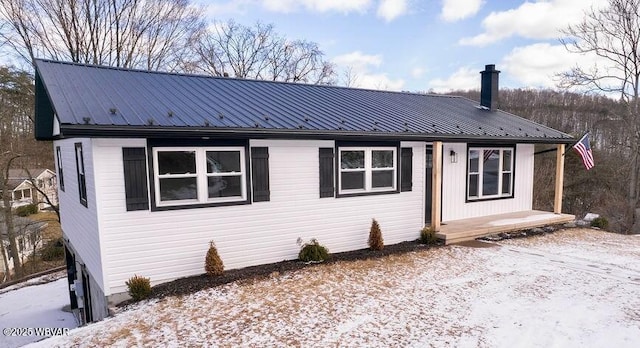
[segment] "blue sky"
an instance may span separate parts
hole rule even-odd
[[[244,25],[252,25],[257,21],[274,24],[277,32],[291,39],[304,39],[317,42],[327,58],[335,63],[339,72],[338,80],[344,79],[344,71],[350,69],[355,78],[354,87],[397,90],[442,92],[453,89],[479,89],[479,71],[483,70],[485,64],[495,64],[501,72],[501,86],[512,88],[556,88],[554,74],[579,64],[592,64],[592,59],[567,52],[558,40],[561,35],[559,29],[580,21],[585,10],[605,5],[608,0],[422,0],[195,0],[205,6],[209,18],[221,21],[232,19]]]

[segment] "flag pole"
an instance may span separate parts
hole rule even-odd
[[[563,157],[571,148],[572,150],[575,146],[577,144],[583,140],[590,132],[588,131],[585,133],[584,133],[582,137],[580,137],[578,141],[577,141],[571,146],[566,149],[562,155]]]

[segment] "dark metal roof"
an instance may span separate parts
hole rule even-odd
[[[512,141],[536,143],[570,143],[573,137],[550,128],[499,110],[494,112],[481,108],[477,102],[462,97],[370,90],[321,85],[313,85],[152,72],[42,60],[36,60],[36,138],[52,138],[53,113],[58,116],[61,136],[147,136],[178,135],[187,136],[224,135],[319,137],[338,137],[365,136],[387,138],[437,140]]]

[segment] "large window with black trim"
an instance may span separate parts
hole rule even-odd
[[[467,200],[477,200],[513,197],[514,165],[514,147],[468,147],[467,180]]]
[[[346,194],[369,193],[393,191],[397,190],[397,147],[339,147],[338,181],[339,194]]]
[[[247,200],[247,173],[244,147],[155,147],[153,151],[153,167],[155,203],[157,207],[215,203],[238,202]]]
[[[61,150],[60,146],[56,146],[56,157],[58,172],[59,187],[61,191],[65,191],[64,180],[64,176],[63,171]]]

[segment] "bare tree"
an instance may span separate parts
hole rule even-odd
[[[342,77],[341,82],[342,85],[348,87],[357,87],[358,85],[359,75],[355,72],[353,67],[349,66],[349,67],[345,69],[342,73]]]
[[[203,28],[202,10],[191,5],[187,0],[0,0],[0,24],[10,30],[0,31],[0,39],[5,39],[15,52],[28,63],[37,57],[85,63],[152,70],[175,70],[180,62],[192,35]]]
[[[636,208],[638,200],[640,138],[640,114],[638,108],[640,73],[640,0],[610,0],[606,8],[586,12],[583,21],[576,25],[567,27],[564,33],[567,38],[561,41],[569,52],[594,55],[598,58],[598,63],[589,67],[577,66],[570,70],[561,74],[561,85],[567,87],[579,86],[588,90],[617,94],[626,107],[621,117],[624,121],[627,138],[626,145],[630,164],[627,200],[630,228],[632,224],[636,230],[640,227]]]
[[[9,170],[11,167],[13,161],[17,160],[21,156],[17,155],[11,155],[6,161],[2,169],[2,180],[0,183],[0,189],[2,189],[2,211],[6,236],[0,236],[0,244],[2,238],[5,237],[9,247],[8,250],[10,256],[13,260],[15,276],[19,278],[23,275],[23,271],[17,242],[17,233],[14,222],[11,200],[11,191],[9,188]]]
[[[225,23],[215,22],[211,29],[201,31],[192,44],[198,61],[188,62],[186,70],[197,72],[202,72],[216,76],[229,76],[277,81],[315,83],[332,83],[335,73],[332,64],[327,61],[323,60],[323,53],[316,43],[303,40],[290,40],[275,33],[273,25],[258,23],[251,27],[243,26],[231,20]]]
[[[9,169],[40,162],[37,158],[28,159],[28,155],[33,153],[35,157],[42,156],[37,153],[44,153],[40,144],[36,144],[32,134],[33,130],[33,80],[29,74],[13,69],[0,67],[0,189],[2,196],[2,219],[6,232],[0,239],[4,238],[8,245],[8,253],[13,259],[16,276],[21,277],[22,269],[18,255],[18,249],[15,241],[16,235],[11,204],[11,192],[13,188],[9,184]]]

